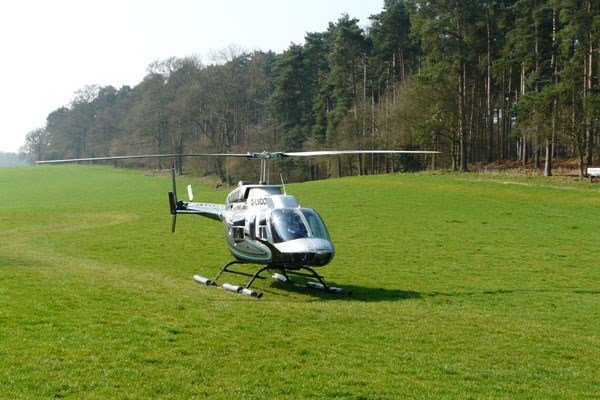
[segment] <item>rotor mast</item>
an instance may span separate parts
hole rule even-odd
[[[258,153],[247,153],[247,158],[252,159],[260,159],[260,171],[259,184],[269,184],[269,160],[273,158],[281,158],[287,156],[281,152],[270,152],[265,151]]]
[[[260,169],[261,169],[260,173],[259,184],[268,184],[269,182],[269,176],[268,159],[266,158],[261,158],[260,161]]]

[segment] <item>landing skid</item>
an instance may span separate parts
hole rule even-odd
[[[316,273],[313,268],[306,266],[295,266],[291,269],[284,266],[280,266],[268,265],[261,268],[252,274],[247,272],[230,269],[231,266],[237,264],[249,264],[244,262],[235,260],[224,265],[214,279],[205,278],[199,275],[194,275],[194,280],[199,283],[209,286],[215,286],[236,293],[258,298],[262,297],[262,293],[254,290],[250,288],[256,279],[268,279],[260,274],[265,271],[276,271],[271,277],[278,281],[298,287],[315,289],[335,293],[346,293],[343,288],[335,287],[329,285],[324,281],[323,276]],[[250,277],[249,281],[245,285],[241,286],[224,283],[220,286],[217,282],[224,273],[228,273]],[[305,283],[298,282],[290,278],[290,275],[306,278]]]

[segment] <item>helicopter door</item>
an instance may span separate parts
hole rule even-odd
[[[256,235],[255,226],[256,216],[254,215],[250,215],[246,221],[246,223],[244,233],[245,236],[250,239],[255,239]]]
[[[229,233],[235,242],[240,242],[244,241],[245,219],[243,214],[239,214],[233,216],[230,228],[229,229]]]
[[[257,237],[262,240],[268,240],[267,225],[267,221],[265,216],[261,216],[259,219],[257,226]]]

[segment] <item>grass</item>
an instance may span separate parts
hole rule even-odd
[[[335,260],[321,271],[331,283],[353,290],[352,297],[293,290],[269,280],[256,284],[266,294],[258,300],[196,285],[191,278],[194,273],[209,276],[230,259],[224,243],[222,225],[204,218],[179,216],[176,234],[171,234],[167,198],[170,178],[102,167],[56,166],[0,169],[0,398],[178,399],[185,398],[343,398],[354,399],[439,398],[596,398],[600,390],[600,301],[600,185],[554,179],[491,175],[418,174],[347,178],[288,185],[287,190],[298,197],[302,205],[318,209],[328,225],[337,249]],[[223,202],[227,191],[196,187],[196,196],[206,201]],[[188,179],[182,178],[180,193]]]

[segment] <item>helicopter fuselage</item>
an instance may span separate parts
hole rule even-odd
[[[327,230],[319,214],[313,209],[301,207],[294,196],[282,194],[282,186],[261,184],[253,185],[241,184],[229,194],[225,205],[198,203],[179,201],[176,208],[178,213],[194,213],[223,221],[227,246],[231,254],[240,262],[284,267],[288,269],[300,268],[304,266],[317,267],[327,265],[333,258],[335,251]]]

